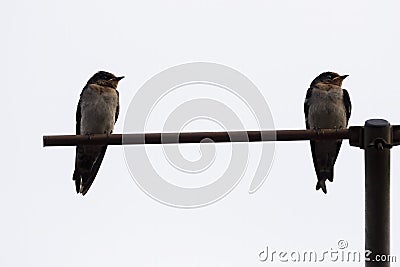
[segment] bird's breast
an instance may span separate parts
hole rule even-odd
[[[346,112],[343,102],[343,90],[330,90],[328,91],[316,89],[313,93],[309,101],[309,116],[308,120],[311,128],[317,128],[321,129],[328,128],[333,128],[338,129],[347,127],[347,123]]]
[[[89,88],[90,89],[86,90],[82,96],[81,107],[81,134],[111,133],[114,127],[116,110],[118,105],[118,97],[117,93],[114,89],[108,90],[101,90]]]

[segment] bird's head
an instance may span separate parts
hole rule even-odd
[[[119,81],[125,77],[123,76],[117,77],[113,74],[105,71],[100,71],[95,74],[89,79],[88,84],[96,84],[98,85],[111,87],[116,89]]]
[[[337,86],[341,87],[343,80],[349,75],[340,75],[334,72],[325,72],[323,73],[322,73],[313,80],[310,86],[311,88],[314,87],[326,87]]]

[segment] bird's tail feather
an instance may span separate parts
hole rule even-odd
[[[329,169],[322,169],[317,173],[318,181],[316,186],[316,190],[322,189],[322,190],[326,195],[327,191],[326,184],[326,180],[328,180],[331,182],[333,182],[333,167]]]
[[[75,170],[73,175],[73,179],[75,182],[76,191],[79,195],[80,191],[81,181],[81,175]]]
[[[324,179],[325,180],[330,180],[328,181],[333,182],[333,167],[329,169],[323,169],[319,171],[318,175],[318,179],[320,180]]]
[[[327,190],[325,181],[326,181],[325,179],[321,179],[320,181],[319,179],[316,185],[316,190],[322,189],[322,191],[326,194],[327,194]]]

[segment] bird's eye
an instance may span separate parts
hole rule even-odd
[[[328,75],[327,77],[328,79],[332,79],[332,75]]]

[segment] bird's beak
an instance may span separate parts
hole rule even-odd
[[[341,86],[344,79],[350,75],[341,75],[343,76],[339,76],[333,79],[332,83],[337,85]]]
[[[125,77],[123,76],[121,76],[119,77],[112,78],[114,79],[112,80],[119,81]]]

